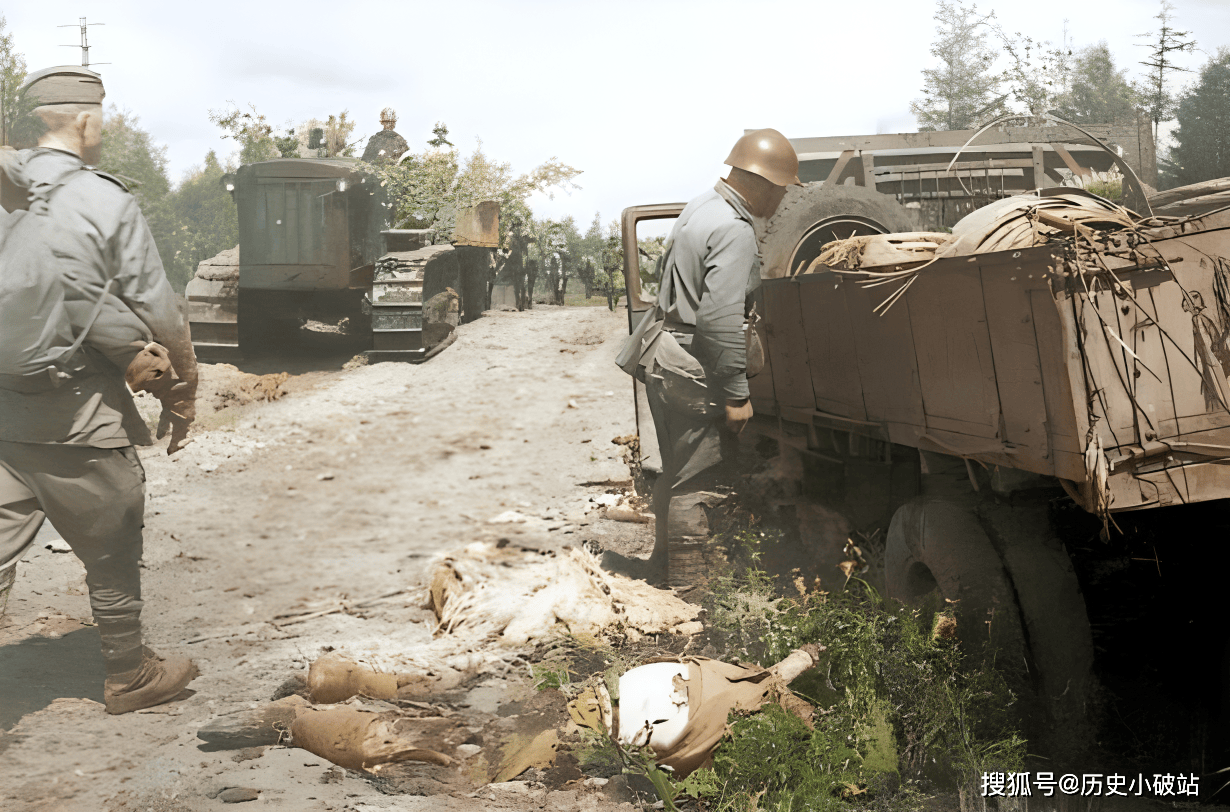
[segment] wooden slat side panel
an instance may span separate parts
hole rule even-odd
[[[1124,367],[1124,352],[1107,330],[1113,331],[1117,335],[1119,330],[1115,316],[1115,309],[1119,301],[1113,293],[1103,290],[1090,295],[1078,294],[1075,300],[1077,317],[1083,322],[1085,355],[1092,388],[1099,393],[1094,399],[1095,411],[1099,418],[1097,426],[1103,447],[1108,449],[1138,443],[1135,427],[1135,410],[1124,388],[1124,382],[1130,378],[1130,371]],[[1106,321],[1105,329],[1099,315]]]
[[[1192,314],[1183,309],[1185,299],[1182,287],[1190,289],[1186,280],[1160,284],[1151,289],[1151,302],[1156,308],[1156,317],[1170,338],[1164,342],[1164,351],[1169,370],[1175,417],[1188,418],[1213,412],[1202,391],[1202,379],[1194,364],[1198,362],[1195,344],[1195,337]]]
[[[946,268],[920,273],[907,295],[923,403],[928,423],[935,417],[981,426],[980,436],[994,436],[998,430],[1000,407],[979,269],[976,263],[948,263]]]
[[[892,289],[888,286],[866,288],[856,284],[844,284],[842,288],[846,301],[846,309],[855,338],[856,360],[862,387],[867,420],[877,422],[897,422],[924,428],[926,424],[914,346],[908,293],[881,317],[872,311]]]
[[[807,276],[798,283],[804,331],[806,337],[812,385],[818,409],[829,413],[861,420],[867,419],[855,349],[856,339],[846,307],[846,298],[841,288],[850,284],[834,274]]]
[[[1043,279],[1026,279],[1013,265],[980,265],[983,291],[1003,421],[1004,441],[1019,447],[1016,453],[1030,464],[1021,466],[1035,472],[1050,473],[1053,466],[1049,453],[1049,442],[1046,430],[1047,412],[1038,343],[1030,302],[1031,290],[1041,290],[1049,294]]]
[[[798,285],[790,279],[765,280],[763,287],[763,300],[765,304],[764,324],[773,372],[773,383],[776,399],[780,405],[814,409],[816,400],[812,388],[806,341],[802,323]]]
[[[1172,379],[1164,344],[1165,339],[1157,325],[1157,308],[1153,298],[1154,286],[1134,288],[1129,278],[1123,278],[1123,284],[1132,294],[1134,302],[1124,303],[1128,310],[1122,320],[1126,333],[1123,337],[1139,358],[1132,363],[1135,377],[1137,401],[1142,412],[1140,419],[1145,430],[1160,438],[1167,436],[1162,431],[1163,421],[1174,422],[1177,416],[1172,390]]]
[[[1071,299],[1063,293],[1057,301],[1048,289],[1029,290],[1029,304],[1038,350],[1043,385],[1048,443],[1057,466],[1057,455],[1062,452],[1080,455],[1084,449],[1084,436],[1087,429],[1085,398],[1081,357],[1076,345],[1071,316]],[[1083,469],[1077,480],[1083,480]],[[1057,476],[1065,475],[1056,470]]]

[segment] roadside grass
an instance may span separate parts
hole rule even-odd
[[[605,735],[584,733],[575,750],[582,770],[591,775],[638,774],[652,784],[664,809],[712,812],[786,812],[790,810],[902,812],[932,807],[945,796],[955,804],[957,793],[976,803],[982,773],[1020,771],[1028,744],[1016,730],[1015,697],[993,664],[963,650],[951,632],[951,610],[936,596],[919,608],[884,599],[868,582],[852,576],[841,591],[827,592],[796,582],[791,588],[759,563],[784,537],[770,528],[746,526],[721,532],[710,541],[722,547],[726,564],[707,584],[699,601],[705,610],[705,632],[688,640],[647,640],[613,645],[569,637],[539,651],[530,673],[539,690],[556,689],[571,697],[600,681],[618,704],[618,678],[628,669],[659,655],[695,654],[769,667],[807,642],[825,646],[819,665],[793,681],[791,690],[816,708],[810,724],[775,703],[751,714],[731,713],[728,735],[716,749],[711,764],[680,779],[658,766],[649,750],[622,747]]]

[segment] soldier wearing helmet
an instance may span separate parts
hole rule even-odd
[[[668,577],[668,512],[671,498],[722,459],[722,430],[737,435],[753,415],[748,391],[745,322],[753,292],[760,285],[760,260],[753,220],[771,218],[790,185],[802,185],[797,176],[798,158],[790,142],[776,129],[748,131],[735,145],[725,163],[732,167],[727,177],[688,204],[673,227],[661,263],[658,305],[645,316],[616,361],[622,368],[644,381],[662,457],[662,472],[654,486],[655,544],[649,560],[641,563],[609,552],[603,562],[607,568],[659,581]]]

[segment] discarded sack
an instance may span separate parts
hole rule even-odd
[[[813,708],[810,704],[791,693],[787,686],[793,679],[816,664],[823,648],[813,644],[794,652],[783,661],[767,669],[751,666],[737,665],[701,657],[651,663],[629,670],[619,680],[620,699],[619,704],[618,739],[622,745],[646,745],[653,750],[658,764],[671,769],[677,777],[683,777],[708,763],[714,750],[726,734],[728,716],[733,711],[751,713],[767,703],[776,702],[799,717],[810,726]]]
[[[434,747],[448,746],[436,737],[424,719],[406,719],[395,713],[377,713],[344,706],[324,709],[308,709],[301,713],[291,725],[292,744],[347,769],[377,772],[382,764],[413,760],[448,766],[454,760]],[[447,723],[449,727],[456,727],[452,720],[439,720]]]

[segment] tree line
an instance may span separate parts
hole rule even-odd
[[[1177,55],[1200,50],[1191,33],[1178,27],[1172,3],[1162,0],[1153,30],[1137,35],[1143,50],[1136,77],[1117,64],[1106,40],[1075,47],[1066,27],[1058,44],[1003,28],[992,9],[984,12],[962,0],[938,0],[935,13],[936,31],[930,50],[935,66],[922,70],[922,96],[909,105],[923,131],[975,129],[1007,113],[1036,116],[1049,113],[1081,125],[1135,121],[1140,110],[1152,120],[1155,139],[1163,122],[1175,121],[1169,146],[1159,144],[1159,182],[1162,189],[1230,175],[1230,49],[1220,48],[1183,88],[1177,86],[1181,74],[1194,73],[1176,63]]]

